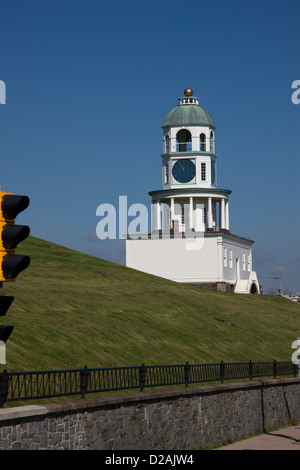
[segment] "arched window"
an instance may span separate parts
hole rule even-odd
[[[184,129],[182,129],[178,132],[177,133],[176,137],[177,147],[177,152],[182,152],[191,151],[192,149],[192,143],[191,134],[188,130]]]
[[[200,151],[206,151],[206,137],[204,133],[203,132],[200,136]]]

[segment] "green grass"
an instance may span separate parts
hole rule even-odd
[[[3,284],[1,295],[14,295],[15,299],[6,316],[0,319],[0,324],[12,324],[15,328],[6,345],[6,367],[9,371],[42,370],[64,368],[99,367],[150,364],[194,363],[228,361],[249,361],[290,360],[293,351],[290,346],[300,333],[300,306],[281,297],[242,295],[206,290],[182,285],[80,253],[30,236],[18,249],[16,253],[27,254],[31,257],[31,266],[19,275],[16,281]]]

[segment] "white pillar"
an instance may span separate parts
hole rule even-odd
[[[226,218],[226,230],[230,231],[229,230],[229,202],[227,198],[226,200],[225,208]]]
[[[194,136],[192,134],[192,140],[191,138],[192,144],[192,150],[195,151],[199,151],[200,147],[200,140],[198,135]]]
[[[226,229],[225,214],[225,200],[223,197],[221,200],[221,216],[220,227],[221,231],[222,229]]]
[[[194,225],[195,231],[205,231],[204,214],[204,212],[203,212],[205,208],[203,202],[204,201],[200,199],[196,199],[195,207],[194,212],[194,217],[195,223]]]
[[[151,206],[151,232],[153,232],[154,231],[156,227],[154,226],[156,225],[155,222],[155,209],[156,205],[153,200]]]
[[[210,196],[208,199],[208,212],[207,216],[208,220],[208,229],[212,229],[212,199]]]
[[[163,221],[163,231],[167,234],[170,229],[170,207],[169,203],[164,200],[164,201],[161,205],[161,210]]]
[[[212,222],[214,230],[216,231],[217,227],[216,226],[217,220],[216,207],[216,203],[215,199],[213,199],[212,204]]]
[[[206,144],[206,151],[209,152],[210,152],[210,138],[209,134],[207,135],[206,136],[206,140],[205,138]]]
[[[193,226],[193,197],[190,197],[189,208],[189,228],[191,231],[194,227]]]
[[[156,226],[157,230],[160,230],[161,228],[161,217],[160,206],[160,202],[158,199],[156,202]]]
[[[174,228],[172,227],[172,223],[174,219],[174,198],[171,198],[170,211],[170,229]]]

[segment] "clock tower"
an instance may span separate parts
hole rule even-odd
[[[162,189],[148,192],[152,199],[152,221],[151,234],[138,240],[131,240],[129,235],[126,241],[126,264],[131,267],[179,282],[241,293],[260,293],[256,274],[252,269],[252,247],[253,241],[231,234],[229,223],[229,196],[232,191],[217,187],[217,156],[215,152],[215,125],[211,115],[199,105],[199,98],[193,95],[193,91],[188,87],[184,92],[184,96],[178,99],[178,105],[169,111],[162,124],[163,135],[162,172]],[[201,243],[193,247],[187,244],[187,237],[201,239]]]
[[[229,212],[228,197],[231,191],[223,189],[217,189],[217,156],[215,152],[215,125],[209,113],[199,106],[199,99],[193,96],[193,91],[188,87],[184,92],[184,97],[178,99],[178,106],[171,110],[165,118],[162,126],[163,132],[162,178],[163,190],[151,192],[152,202],[159,209],[159,205],[163,202],[165,211],[169,207],[170,217],[164,217],[164,231],[169,229],[184,232],[188,230],[200,231],[204,223],[206,231],[229,231]],[[197,206],[202,205],[202,211],[197,210]],[[158,222],[156,229],[161,230]],[[154,220],[159,221],[159,216]]]

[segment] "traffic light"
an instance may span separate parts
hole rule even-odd
[[[14,328],[13,326],[0,325],[0,341],[2,341],[3,343],[7,343],[6,342]]]
[[[4,316],[5,315],[14,299],[14,297],[12,296],[0,296],[0,316]],[[13,326],[0,325],[0,342],[6,343],[6,342],[14,328]],[[0,363],[2,363],[1,360],[1,353],[0,356]]]
[[[28,226],[15,224],[15,218],[29,206],[29,198],[26,196],[21,196],[6,192],[0,191],[0,287],[2,287],[2,283],[8,281],[14,281],[18,274],[29,266],[30,262],[30,257],[23,255],[16,255],[15,250],[18,244],[29,236],[30,230]],[[0,325],[0,363],[5,363],[5,344],[14,328],[14,326]],[[10,306],[14,299],[12,296],[0,296],[0,316],[5,316]]]
[[[26,196],[15,195],[11,193],[0,191],[0,229],[1,233],[0,242],[0,282],[14,281],[18,274],[29,266],[30,262],[30,258],[28,256],[15,254],[15,249],[20,242],[24,240],[29,236],[30,230],[28,226],[20,225],[15,225],[15,219],[17,215],[26,209],[29,204],[29,198]]]

